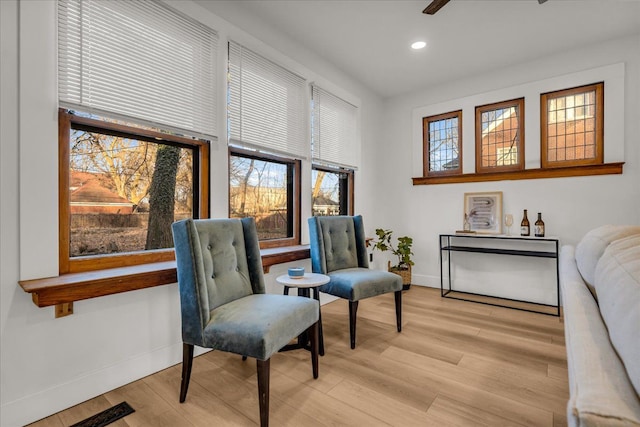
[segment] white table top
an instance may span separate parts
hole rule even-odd
[[[320,286],[329,282],[331,277],[323,274],[313,273],[305,273],[303,277],[297,278],[292,278],[287,274],[282,275],[277,277],[276,280],[279,283],[290,287],[303,288],[312,288]]]

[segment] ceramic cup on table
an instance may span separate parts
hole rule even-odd
[[[306,270],[302,267],[293,267],[288,269],[288,274],[290,278],[300,278],[304,277],[305,271]]]

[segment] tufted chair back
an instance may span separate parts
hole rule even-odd
[[[401,332],[401,311],[402,279],[397,275],[389,272],[369,269],[363,221],[362,216],[322,216],[309,218],[310,252],[313,272],[328,275],[330,279],[328,283],[320,287],[319,291],[349,300],[350,338],[351,348],[355,349],[357,308],[360,300],[391,292],[395,293],[396,316],[397,330]]]
[[[241,219],[215,219],[197,220],[189,219],[177,222],[172,225],[179,278],[183,331],[183,341],[202,346],[202,331],[209,322],[211,311],[218,307],[248,295],[265,293],[262,265],[257,234],[253,217]]]
[[[269,427],[269,402],[270,358],[295,338],[311,351],[312,370],[314,379],[318,377],[319,315],[319,303],[315,300],[298,296],[266,294],[256,225],[253,218],[239,219],[223,219],[183,220],[172,224],[177,266],[182,318],[183,354],[180,402],[184,402],[187,395],[194,358],[194,346],[198,346],[241,355],[244,362],[249,356],[256,359],[260,427]]]
[[[310,218],[310,239],[320,244],[311,246],[312,271],[326,274],[333,271],[356,267],[369,268],[365,243],[365,237],[362,216],[357,216],[320,216]]]

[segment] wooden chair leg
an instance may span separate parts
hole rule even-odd
[[[396,311],[397,331],[401,333],[402,327],[402,291],[396,291],[395,294],[395,305]]]
[[[356,317],[358,305],[358,301],[349,301],[349,312],[350,334],[350,339],[351,349],[355,349],[356,337]]]
[[[313,378],[316,379],[318,378],[318,365],[319,343],[319,321],[308,328],[308,332],[311,344],[311,358],[312,362]]]
[[[193,359],[194,345],[183,343],[183,356],[182,375],[180,395],[180,403],[183,403],[185,401],[189,385]]]
[[[321,312],[320,299],[319,292],[318,288],[314,288],[314,299],[318,300],[319,306],[319,318],[318,322],[319,326],[318,325],[319,331],[319,352],[320,356],[324,356],[325,353],[324,348],[324,341],[323,337],[322,320]]]
[[[257,359],[258,392],[260,417],[260,427],[268,427],[269,421],[269,390],[270,368],[270,358],[264,361]]]

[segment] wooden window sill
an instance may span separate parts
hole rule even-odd
[[[59,306],[71,304],[75,301],[168,284],[177,283],[176,261],[167,261],[147,264],[68,274],[48,278],[19,281],[20,285],[25,292],[31,293],[33,302],[39,307],[56,306],[62,310]],[[310,250],[308,245],[299,245],[286,247],[266,249],[261,250],[263,268],[266,274],[272,265],[310,258]],[[69,312],[61,315],[72,314]]]
[[[527,169],[519,171],[464,174],[458,175],[423,177],[412,177],[413,185],[428,185],[458,183],[495,181],[508,180],[535,179],[552,178],[616,174],[622,174],[624,162],[618,162],[599,165],[576,166],[541,169]]]

